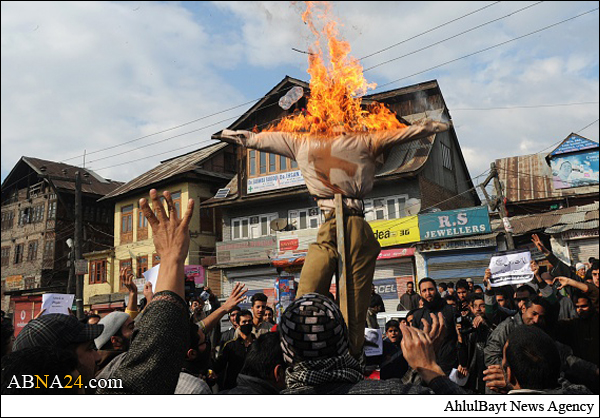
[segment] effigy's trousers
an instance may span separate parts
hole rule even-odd
[[[346,279],[347,305],[345,301],[340,301],[340,307],[343,313],[347,309],[348,315],[345,319],[349,333],[349,344],[350,354],[356,358],[361,358],[364,341],[364,333],[366,318],[371,296],[371,290],[377,257],[381,248],[370,226],[361,215],[344,214],[345,225]],[[301,273],[297,297],[310,293],[328,294],[331,285],[332,277],[338,266],[338,258],[335,214],[332,210],[318,231],[317,242],[311,244]]]

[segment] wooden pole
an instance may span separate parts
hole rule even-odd
[[[346,262],[345,239],[345,227],[343,205],[343,199],[341,194],[335,194],[334,199],[336,219],[336,236],[338,255],[337,284],[336,282],[336,297],[346,323],[348,323],[348,311],[346,277]]]

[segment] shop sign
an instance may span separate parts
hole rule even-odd
[[[369,222],[370,225],[376,238],[382,247],[386,247],[421,241],[420,240],[419,225],[418,217],[416,215],[390,220],[381,220]]]
[[[487,234],[491,232],[491,229],[487,207],[477,207],[419,215],[419,226],[422,241],[433,240],[480,234]]]

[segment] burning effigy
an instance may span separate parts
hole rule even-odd
[[[339,38],[336,21],[330,17],[330,5],[326,2],[305,2],[307,8],[301,17],[317,39],[309,51],[309,59],[310,91],[307,97],[306,109],[293,113],[260,132],[223,130],[221,138],[234,141],[246,147],[287,157],[297,162],[309,191],[325,215],[325,221],[319,229],[317,241],[310,245],[301,274],[297,297],[310,293],[328,294],[332,278],[338,266],[338,256],[334,195],[343,195],[346,275],[345,279],[347,299],[340,300],[340,306],[348,326],[351,355],[358,358],[362,352],[365,325],[376,261],[380,246],[364,216],[363,198],[372,190],[376,173],[383,163],[383,156],[392,147],[401,142],[429,136],[449,129],[449,124],[427,119],[408,125],[403,124],[392,111],[383,104],[377,103],[364,108],[360,97],[377,86],[365,80],[362,67],[358,61],[350,56],[350,45]],[[315,18],[323,25],[319,30]]]

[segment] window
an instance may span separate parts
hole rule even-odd
[[[443,143],[441,143],[442,157],[442,159],[443,167],[448,169],[451,170],[453,169],[452,160],[452,153],[450,148]]]
[[[25,290],[29,289],[33,289],[36,287],[35,284],[35,277],[27,277],[25,278],[24,279],[24,288]]]
[[[1,266],[3,267],[7,267],[9,264],[10,251],[10,247],[2,247],[1,250]]]
[[[148,256],[140,256],[142,257],[137,257],[136,261],[137,271],[137,276],[135,277],[139,278],[143,277],[143,273],[147,271],[148,271]]]
[[[392,219],[401,218],[407,215],[405,208],[408,196],[404,195],[405,196],[395,196],[378,198],[366,200],[364,201],[365,209],[365,219],[368,221]]]
[[[171,196],[173,203],[174,206],[177,212],[179,218],[181,219],[181,193],[182,192],[179,191],[175,192],[171,192]],[[166,211],[168,210],[166,206],[165,199],[164,197],[161,197],[161,203],[163,204]]]
[[[53,220],[56,218],[56,214],[57,202],[55,201],[50,201],[48,207],[48,214],[47,219],[49,220]]]
[[[311,208],[296,210],[292,210],[288,212],[289,224],[291,224],[293,228],[297,230],[306,229],[310,229],[319,228],[321,222],[320,209],[315,207],[316,208]]]
[[[266,166],[267,166],[266,162],[267,156],[267,154],[263,152],[260,152],[260,156],[259,161],[260,161],[259,166],[259,173],[262,174],[266,174],[267,170]]]
[[[133,238],[133,205],[129,205],[121,208],[121,243],[125,243],[132,242]]]
[[[19,244],[15,246],[15,251],[13,264],[20,264],[23,260],[24,245],[23,244]]]
[[[33,208],[32,213],[32,217],[31,222],[34,223],[42,222],[44,220],[45,204],[43,204],[37,206]]]
[[[155,253],[152,257],[152,267],[156,266],[156,265],[160,264],[160,257],[159,255]]]
[[[29,224],[31,219],[32,208],[27,208],[19,210],[19,216],[18,225],[21,226],[27,224]]]
[[[138,210],[138,220],[137,225],[136,240],[141,241],[139,240],[144,240],[148,238],[148,222],[146,218],[141,210]]]
[[[289,171],[292,169],[296,170],[298,167],[297,163],[284,156],[252,150],[249,150],[247,156],[248,173],[249,177],[255,177],[269,174]]]
[[[201,232],[210,233],[210,234],[214,233],[214,209],[210,208],[201,208],[199,212],[200,212],[200,226]]]
[[[27,261],[35,261],[37,258],[38,245],[38,241],[33,241],[28,244],[28,250]]]
[[[279,214],[274,213],[270,214],[266,214],[258,215],[242,218],[231,219],[232,236],[232,240],[241,239],[249,239],[258,238],[262,236],[268,236],[272,234],[270,226],[271,221],[277,218]]]
[[[250,149],[248,159],[249,157],[249,175],[251,176],[255,176],[256,174],[256,155],[257,151],[253,150],[251,150]]]
[[[52,240],[47,240],[45,243],[43,258],[45,260],[52,260],[54,257],[54,241]]]
[[[1,230],[7,230],[12,228],[13,226],[14,216],[14,212],[10,211],[11,212],[7,211],[8,212],[2,212],[1,215]]]

